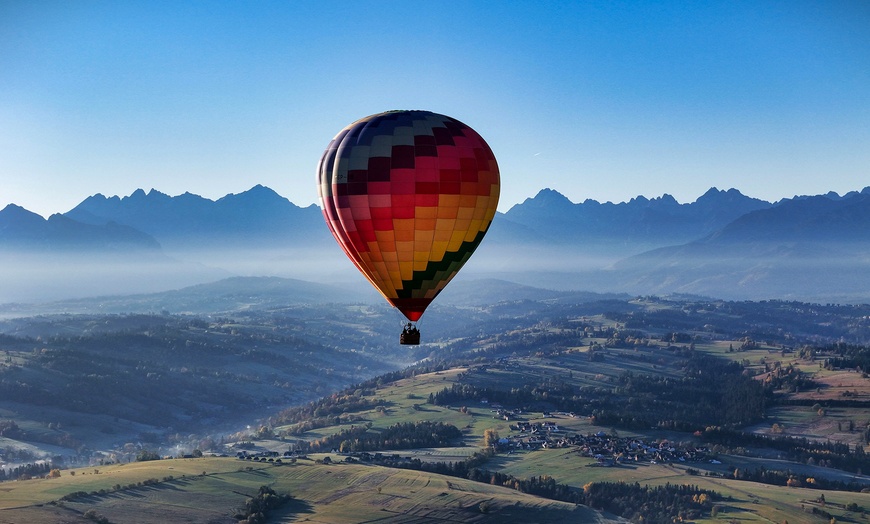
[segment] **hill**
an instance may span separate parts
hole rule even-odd
[[[387,307],[382,297],[365,282],[328,284],[275,277],[232,277],[163,292],[128,295],[108,295],[26,304],[18,303],[0,304],[0,319],[41,315],[68,314],[152,313],[163,311],[176,314],[231,315],[246,311],[278,310],[291,306],[305,305],[320,306],[331,304],[363,304]],[[526,286],[499,279],[477,279],[460,276],[440,295],[438,303],[449,307],[474,308],[506,302],[543,301],[583,303],[613,298],[627,299],[629,295],[605,294],[577,291],[561,291]]]
[[[163,311],[174,313],[211,315],[236,313],[241,311],[279,309],[302,304],[357,303],[372,303],[379,295],[361,285],[355,288],[351,286],[324,284],[274,277],[231,277],[211,282],[184,287],[176,290],[129,295],[107,295],[29,304],[10,304],[0,305],[0,317],[22,317],[62,313],[87,314],[99,311],[104,314],[115,313],[150,313]]]
[[[182,445],[203,432],[215,433],[246,424],[267,414],[274,406],[305,401],[369,376],[389,371],[408,362],[407,353],[386,346],[385,336],[371,329],[383,323],[382,314],[361,308],[299,305],[269,311],[241,313],[238,322],[226,316],[204,317],[162,314],[52,315],[0,321],[0,345],[5,359],[0,364],[0,418],[15,421],[16,430],[0,431],[4,447],[24,440],[29,454],[45,447],[39,454],[89,457],[93,450],[120,450],[124,442],[153,442],[171,432],[180,432],[176,445]],[[1,462],[17,461],[12,456]]]
[[[143,524],[185,521],[234,524],[239,521],[234,517],[257,492],[261,486],[268,486],[277,494],[288,494],[293,498],[270,513],[281,519],[336,523],[387,522],[444,522],[557,523],[569,521],[596,523],[625,522],[579,506],[518,493],[508,488],[418,472],[348,464],[323,465],[311,460],[300,460],[291,465],[240,462],[233,457],[152,461],[64,471],[59,478],[16,482],[0,500],[0,518],[5,522],[55,523],[60,522],[88,522],[87,516],[102,517],[108,522],[135,522]],[[83,495],[60,500],[63,496],[77,492]]]

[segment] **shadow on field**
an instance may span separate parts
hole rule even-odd
[[[480,512],[479,507],[469,515],[467,522],[527,523],[532,522],[543,524],[557,524],[567,522],[600,522],[599,514],[586,506],[577,506],[573,508],[560,509],[550,508],[545,509],[517,504],[513,506],[496,507],[484,514],[479,515],[475,514]]]
[[[93,496],[98,500],[105,498],[145,498],[149,492],[174,491],[183,492],[187,491],[172,484],[188,484],[185,482],[179,482],[178,480],[164,481],[157,484],[137,486],[123,486],[108,492]]]
[[[501,454],[491,458],[488,463],[493,465],[495,470],[500,470],[506,468],[511,465],[515,463],[520,462],[523,460],[525,453],[516,453],[509,455]]]
[[[417,412],[439,412],[442,410],[431,408],[427,408],[420,404],[415,404],[413,409]]]
[[[310,514],[314,513],[312,505],[306,501],[294,498],[280,507],[270,512],[269,517],[270,521],[282,522],[286,521],[297,520],[293,517],[304,514]]]
[[[257,469],[253,468],[248,468],[246,469],[239,469],[238,473],[244,473],[257,476],[268,477],[270,476],[270,474],[258,468]],[[291,466],[295,464],[284,463],[283,465],[287,465]]]
[[[149,487],[154,489],[163,491],[167,490],[178,491],[187,491],[180,488],[174,484],[183,484],[185,485],[189,483],[182,482],[177,479],[175,480],[162,482],[159,484]]]

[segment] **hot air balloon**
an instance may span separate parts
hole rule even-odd
[[[409,321],[400,339],[401,343],[419,344],[419,332],[413,324],[470,257],[485,235],[496,212],[500,186],[498,165],[490,147],[472,128],[451,117],[423,110],[401,110],[375,114],[352,123],[338,133],[322,155],[317,171],[320,198],[326,223],[344,252],[367,279]]]

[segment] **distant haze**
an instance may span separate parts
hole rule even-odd
[[[793,299],[830,302],[869,302],[870,294],[870,188],[839,195],[835,193],[770,202],[748,197],[735,189],[710,189],[692,203],[681,204],[668,195],[651,199],[639,196],[626,203],[573,202],[550,188],[496,216],[484,241],[456,281],[494,278],[546,289],[638,294],[685,293],[731,299]],[[332,239],[317,206],[299,207],[266,186],[257,185],[245,192],[213,200],[190,194],[172,197],[158,191],[137,191],[126,197],[90,196],[68,213],[45,218],[12,204],[0,211],[0,268],[4,277],[0,302],[41,302],[66,298],[164,291],[236,276],[279,277],[343,286],[380,301]]]

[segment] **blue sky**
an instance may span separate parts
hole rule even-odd
[[[870,185],[870,1],[580,2],[420,2],[392,1],[170,2],[6,0],[0,3],[0,208],[12,202],[44,215],[67,211],[91,194],[128,195],[140,187],[174,195],[190,192],[214,199],[263,183],[303,207],[317,201],[314,168],[329,140],[350,121],[388,109],[426,109],[450,115],[475,128],[493,148],[502,172],[502,211],[549,186],[574,200],[624,201],[641,194],[651,198],[666,193],[689,203],[713,186],[768,200],[831,191],[843,193]]]

